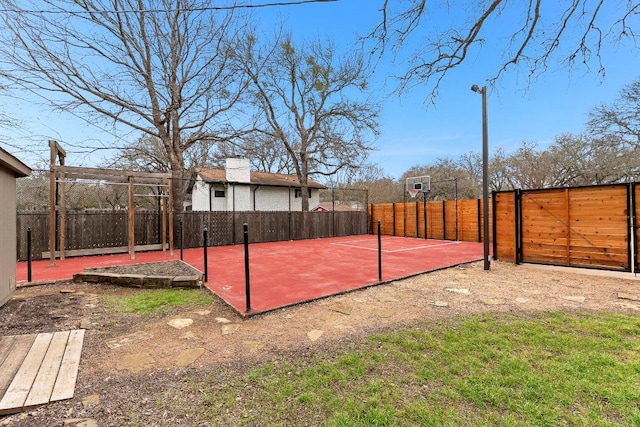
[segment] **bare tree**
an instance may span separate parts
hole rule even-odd
[[[109,166],[124,169],[151,172],[165,172],[170,170],[170,162],[163,144],[159,138],[147,135],[143,135],[132,144],[121,149],[119,153],[110,161]],[[184,176],[186,178],[198,168],[207,167],[216,167],[222,164],[221,160],[218,156],[217,149],[218,143],[210,141],[209,139],[204,139],[198,141],[188,148],[190,149],[184,152]]]
[[[380,203],[402,201],[403,187],[401,183],[386,175],[381,165],[373,163],[369,163],[362,166],[353,174],[345,176],[338,180],[332,180],[330,184],[335,189],[350,191],[355,195],[354,191],[358,191],[367,190],[366,202],[371,203]]]
[[[624,87],[620,92],[617,99],[610,104],[602,104],[594,108],[589,114],[590,119],[587,124],[588,130],[591,134],[600,136],[609,135],[616,137],[622,145],[635,148],[640,151],[640,77],[633,82]]]
[[[634,149],[629,147],[623,147],[615,136],[597,137],[582,135],[563,134],[555,138],[555,142],[545,149],[538,149],[535,142],[523,142],[517,150],[504,158],[504,174],[511,188],[533,189],[615,183],[631,181],[637,177],[640,170],[640,157],[634,154]]]
[[[109,167],[149,172],[165,172],[170,170],[169,160],[163,143],[159,138],[147,135],[143,135],[130,145],[122,148],[110,162]]]
[[[481,176],[482,178],[481,158],[479,154],[470,152],[463,155],[458,159],[444,158],[438,158],[430,164],[419,166],[414,166],[402,175],[401,182],[404,188],[407,177],[420,176],[426,175],[430,177],[431,187],[427,198],[434,200],[453,200],[456,198],[477,198],[481,192]]]
[[[290,36],[279,39],[273,44],[260,46],[256,36],[244,38],[242,47],[234,57],[250,81],[250,90],[259,112],[254,126],[262,136],[283,146],[301,185],[302,206],[303,212],[309,210],[308,191],[308,178],[315,176],[331,176],[339,171],[359,166],[373,148],[368,138],[378,134],[378,105],[369,99],[358,101],[353,98],[353,93],[366,91],[367,70],[362,56],[356,53],[339,59],[332,45],[316,42],[306,46],[294,46]]]
[[[241,139],[237,140],[233,143],[227,142],[216,144],[215,157],[223,160],[229,157],[242,157],[248,159],[252,170],[263,172],[290,174],[295,174],[291,159],[288,154],[285,146],[278,140],[273,138],[269,135],[255,132]]]
[[[554,143],[547,150],[555,160],[555,172],[557,176],[556,186],[568,186],[602,184],[634,181],[640,174],[640,157],[637,153],[637,149],[626,145],[621,141],[619,136],[613,135],[597,136],[564,134],[556,138]]]
[[[407,89],[417,84],[429,84],[432,89],[429,99],[433,100],[444,77],[461,64],[476,61],[495,64],[492,73],[486,79],[493,85],[507,70],[516,69],[532,78],[557,64],[568,67],[583,66],[588,69],[595,65],[597,72],[602,76],[606,73],[601,54],[602,46],[613,43],[620,43],[626,38],[636,43],[638,37],[634,29],[640,9],[640,1],[608,2],[601,0],[575,0],[567,2],[545,2],[541,0],[516,1],[498,0],[442,0],[438,1],[414,0],[399,2],[385,0],[381,9],[382,19],[369,35],[369,40],[373,39],[379,52],[393,51],[396,58],[407,61],[407,69],[400,77],[400,90]],[[414,41],[420,46],[408,54],[407,48]],[[439,21],[433,18],[438,14],[447,18]]]
[[[228,123],[228,113],[238,100],[243,86],[242,75],[229,68],[229,41],[236,37],[238,20],[228,13],[207,8],[208,2],[197,0],[42,0],[33,2],[0,0],[4,11],[1,55],[9,80],[46,97],[57,108],[85,114],[88,120],[108,120],[155,138],[162,142],[174,181],[175,208],[181,210],[186,187],[181,180],[184,168],[184,153],[201,140],[223,140],[223,124]]]

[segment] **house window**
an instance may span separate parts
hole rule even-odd
[[[300,198],[301,196],[302,189],[300,188],[295,188],[295,198]],[[311,198],[311,188],[308,188],[308,197]]]
[[[225,190],[215,190],[214,193],[214,197],[219,198],[224,198],[225,196]]]

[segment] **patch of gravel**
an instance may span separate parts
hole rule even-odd
[[[129,274],[153,276],[173,277],[180,276],[200,275],[201,273],[193,267],[179,260],[145,263],[107,267],[84,269],[88,272],[102,273]]]

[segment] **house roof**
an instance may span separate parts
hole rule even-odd
[[[299,187],[300,183],[297,177],[293,175],[259,172],[250,172],[250,185],[287,187]],[[224,183],[229,182],[226,178],[226,171],[223,169],[202,169],[197,171],[200,176],[205,182],[212,183]],[[308,187],[310,188],[323,189],[327,187],[313,180],[308,180]]]
[[[23,177],[27,176],[31,174],[31,169],[14,156],[9,153],[0,147],[0,166],[9,170],[13,172],[16,177]]]

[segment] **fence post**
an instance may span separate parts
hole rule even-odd
[[[424,193],[423,195],[423,199],[424,219],[424,238],[428,240],[428,232],[427,213],[427,204],[426,193]]]
[[[203,236],[204,258],[204,282],[207,283],[208,281],[208,256],[207,252],[208,248],[208,231],[206,226],[204,226],[203,231]]]
[[[377,225],[377,229],[378,251],[378,277],[379,281],[382,281],[382,261],[381,240],[381,222],[382,221],[378,220]]]
[[[27,229],[27,258],[28,276],[27,280],[28,282],[32,282],[32,234],[31,229],[29,226]]]
[[[251,311],[250,288],[250,280],[249,257],[249,245],[248,228],[248,224],[244,222],[243,226],[244,244],[245,268],[245,283],[246,305],[246,313],[249,313]]]
[[[446,202],[444,199],[442,202],[442,215],[443,235],[443,240],[445,240],[447,239],[446,234]]]
[[[416,232],[416,238],[419,238],[419,203],[416,199],[415,206],[415,214]]]
[[[477,199],[477,221],[478,229],[477,227],[478,237],[478,242],[482,242],[482,218],[481,216],[482,212],[481,203],[481,199]]]
[[[392,217],[393,231],[392,235],[395,236],[396,236],[396,212],[395,208],[396,204],[394,203],[392,203]]]
[[[180,232],[180,259],[182,262],[183,258],[184,238],[184,233],[183,220],[182,217],[179,222]]]
[[[628,255],[629,271],[635,275],[637,274],[636,261],[637,257],[636,253],[637,249],[636,217],[636,206],[635,189],[636,183],[629,183],[627,189],[628,196],[627,199],[627,207],[628,229],[629,236],[628,241]]]

